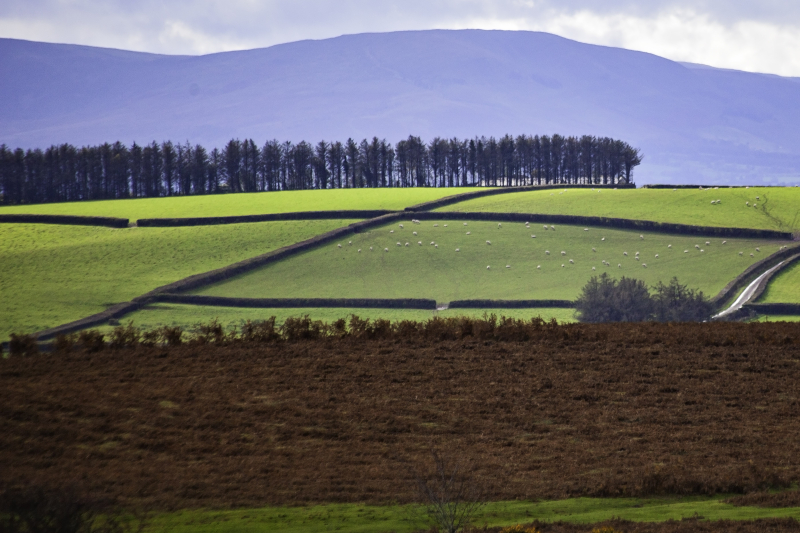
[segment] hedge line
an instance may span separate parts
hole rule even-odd
[[[714,297],[711,300],[714,305],[718,307],[753,280],[765,270],[790,257],[800,252],[800,244],[774,253],[764,259],[753,264],[728,284]]]
[[[800,254],[797,254],[786,260],[780,267],[763,278],[758,285],[750,300],[750,301],[755,302],[759,299],[766,289],[769,283],[774,276],[798,260],[800,260]]]
[[[98,226],[117,228],[127,228],[129,224],[129,220],[120,218],[110,217],[84,216],[58,215],[28,214],[0,214],[0,223],[35,223],[48,224],[71,225]]]
[[[762,314],[787,315],[800,315],[800,304],[794,303],[763,303],[759,304],[744,304],[743,309],[751,310],[757,313]]]
[[[360,299],[348,298],[239,298],[193,295],[171,294],[161,294],[154,297],[154,301],[186,304],[212,306],[255,308],[374,308],[397,309],[436,309],[436,301],[429,299],[386,299],[364,298]]]
[[[54,338],[59,335],[71,333],[106,323],[111,319],[119,318],[131,312],[139,309],[145,303],[140,301],[131,301],[114,305],[102,312],[79,320],[64,324],[32,334],[40,341]]]
[[[494,308],[520,309],[531,308],[575,308],[575,303],[568,300],[502,300],[475,299],[471,300],[459,300],[450,302],[448,308],[452,309],[457,308],[471,309]]]
[[[315,211],[249,215],[217,217],[160,218],[139,219],[136,224],[141,227],[169,227],[215,225],[273,221],[296,220],[354,219],[365,219],[379,217],[394,212],[386,210],[339,210],[337,211]]]
[[[573,189],[604,188],[608,189],[619,188],[621,189],[636,188],[636,184],[596,185],[579,185],[556,184],[552,185],[511,187],[502,187],[459,194],[419,204],[405,208],[405,211],[417,212],[418,211],[426,211],[476,198],[501,194],[541,190],[548,190],[568,188]]]
[[[675,234],[732,238],[750,238],[784,240],[792,240],[792,233],[758,229],[700,226],[639,220],[589,216],[524,213],[470,212],[427,212],[416,212],[415,217],[421,220],[442,220],[449,219],[456,220],[522,222],[596,226]]]

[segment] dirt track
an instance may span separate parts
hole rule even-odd
[[[94,492],[150,502],[164,508],[316,502],[406,500],[412,495],[411,469],[424,463],[431,446],[472,463],[493,499],[629,494],[743,492],[800,479],[800,324],[730,324],[680,325],[579,325],[552,327],[526,343],[491,340],[323,340],[283,343],[189,346],[62,354],[0,360],[0,471],[5,482],[79,483]]]

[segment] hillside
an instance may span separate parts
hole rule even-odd
[[[6,73],[0,86],[0,143],[27,148],[65,142],[81,144],[120,140],[127,143],[169,139],[220,146],[230,138],[309,140],[384,137],[394,142],[413,133],[423,138],[531,133],[592,134],[620,138],[644,150],[645,162],[637,171],[636,182],[779,183],[798,179],[800,171],[800,84],[795,79],[682,64],[645,53],[584,44],[544,33],[465,30],[451,30],[352,35],[317,41],[302,41],[260,49],[195,57],[146,54],[80,46],[0,39],[0,72]]]

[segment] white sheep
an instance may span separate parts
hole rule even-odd
[[[643,241],[644,237],[644,236],[640,234],[640,239],[642,239]]]
[[[546,225],[544,225],[543,228],[544,230],[548,230],[548,226]]]
[[[647,268],[647,265],[644,263],[641,265],[645,268]]]
[[[552,224],[550,227],[551,230],[555,230],[556,229]]]
[[[444,224],[444,227],[448,227],[448,225],[446,224]]]
[[[550,251],[547,251],[546,249],[545,253],[546,255],[550,255]]]
[[[434,244],[434,247],[437,248],[438,248],[438,244]]]
[[[397,242],[396,244],[397,246],[401,246],[403,245],[399,242]]]
[[[352,245],[352,241],[349,241],[348,244],[351,245]]]
[[[405,227],[404,226],[403,224],[399,224],[399,226],[401,229]]]
[[[684,253],[689,253],[689,252],[688,248],[687,250],[684,250]]]
[[[655,258],[659,258],[659,254],[655,254]]]
[[[743,255],[743,252],[739,252],[738,255],[741,256]]]
[[[340,244],[336,245],[339,247],[337,248],[342,248],[342,245]]]
[[[592,267],[592,271],[595,271],[597,269],[594,267]]]
[[[727,243],[727,241],[725,240],[723,241],[722,242],[723,245]]]
[[[436,243],[433,241],[431,241],[430,245],[434,245]]]
[[[418,245],[422,246],[420,245],[422,245],[422,241],[418,241]]]
[[[372,246],[369,248],[371,252],[372,250],[373,252],[373,247]]]
[[[671,244],[667,246],[669,247],[667,248],[670,248],[671,250],[672,246]]]
[[[460,252],[460,249],[458,248],[455,249],[456,252]]]
[[[408,247],[409,245],[408,241],[407,243],[406,241],[405,246]]]
[[[434,224],[433,227],[438,227],[438,224]]]
[[[756,202],[755,204],[754,202],[753,207],[756,208],[757,206]]]
[[[760,200],[760,196],[757,196],[756,199],[759,200]]]
[[[637,254],[637,256],[635,256],[635,260],[638,261],[640,260],[640,258]]]
[[[466,231],[466,235],[470,235],[472,233],[468,231],[467,233]]]
[[[491,241],[487,240],[486,243],[487,245],[491,245]]]
[[[695,245],[696,250],[697,249],[700,249],[700,246],[699,245]]]
[[[706,245],[710,245],[710,241],[706,241],[705,243]]]
[[[498,228],[501,228],[502,226],[502,224],[500,223],[498,223]]]
[[[536,238],[536,236],[537,235],[533,234],[532,233],[531,238]]]
[[[604,237],[600,239],[602,240],[600,241],[605,241],[605,237]]]
[[[621,264],[618,264],[618,268],[621,268]]]
[[[487,265],[486,269],[487,268],[488,271],[490,268],[491,267]]]
[[[537,265],[537,269],[541,269],[541,265]]]
[[[561,251],[561,255],[564,256],[566,255],[566,252],[565,251]]]
[[[570,264],[574,264],[574,260],[570,259],[569,262]]]
[[[751,256],[749,257],[754,257],[754,254],[752,253],[748,254]]]
[[[703,251],[704,253],[704,249],[700,249],[701,254]]]
[[[512,267],[510,265],[506,265],[506,268],[509,269]]]
[[[413,234],[415,236],[417,236],[418,235],[416,231],[414,231]]]
[[[390,230],[390,234],[393,234],[394,232],[394,230]]]
[[[593,246],[592,248],[592,251],[595,252],[596,252],[596,250]]]
[[[561,267],[563,268],[566,266],[563,264],[561,264]]]
[[[468,225],[467,222],[464,222],[463,225],[466,226]]]
[[[628,256],[628,255],[627,251],[624,251],[623,254],[624,256]]]
[[[757,247],[754,249],[758,252],[760,252],[760,248],[758,247]]]
[[[749,202],[750,201],[746,202],[746,206],[748,206],[749,208],[750,204]]]
[[[387,248],[385,248],[384,251],[387,252],[390,250]]]
[[[362,252],[361,251],[361,249],[358,249],[358,253]]]
[[[588,228],[584,228],[584,231],[589,231],[589,229]]]

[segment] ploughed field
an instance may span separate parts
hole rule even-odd
[[[689,189],[595,189],[561,189],[504,194],[479,198],[440,208],[439,211],[460,211],[509,212],[596,216],[633,219],[706,226],[750,228],[795,232],[800,231],[800,188],[752,188]],[[712,200],[721,202],[712,204]]]
[[[486,188],[383,188],[379,189],[347,189],[284,191],[249,193],[112,200],[30,205],[0,206],[0,214],[36,214],[121,217],[127,219],[235,216],[306,211],[364,210],[402,210],[407,207],[453,195]]]
[[[751,264],[770,255],[786,243],[778,241],[727,239],[640,232],[591,227],[559,225],[545,230],[542,224],[474,222],[439,220],[413,224],[408,220],[350,236],[217,284],[196,290],[196,294],[232,297],[290,298],[295,297],[362,298],[430,298],[442,302],[466,299],[555,299],[574,300],[591,276],[606,272],[615,277],[626,276],[641,279],[651,285],[677,276],[681,282],[713,296]]]
[[[459,338],[460,327],[428,327],[410,335],[397,331],[372,340],[352,338],[289,342],[188,345],[68,353],[0,359],[0,469],[6,482],[78,482],[97,493],[167,508],[333,502],[406,502],[413,494],[411,469],[424,463],[431,447],[471,462],[492,500],[593,496],[738,492],[786,485],[800,476],[800,417],[800,324],[715,324],[511,325],[472,330],[474,334]]]
[[[132,299],[158,287],[192,275],[222,267],[314,236],[354,222],[350,220],[313,220],[172,228],[139,228],[113,229],[102,227],[51,225],[47,224],[0,224],[0,340],[5,340],[12,333],[30,333],[82,318],[102,311],[111,305]]]

